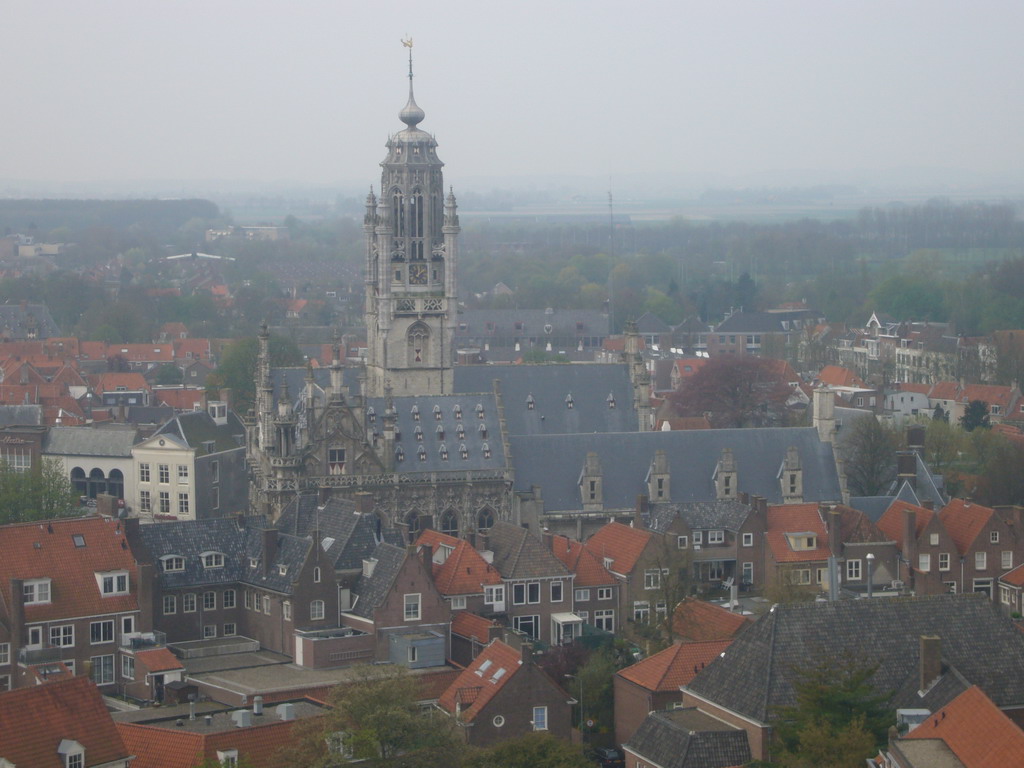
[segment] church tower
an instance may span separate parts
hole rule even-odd
[[[437,158],[435,138],[418,127],[425,115],[413,96],[411,41],[406,41],[409,53],[409,98],[399,117],[406,127],[388,139],[382,174],[379,198],[371,191],[367,198],[364,223],[367,245],[365,320],[367,329],[366,397],[451,394],[453,390],[454,333],[457,320],[456,266],[459,225],[454,194],[444,195],[441,161]]]

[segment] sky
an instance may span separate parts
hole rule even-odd
[[[733,0],[452,2],[205,0],[34,0],[5,7],[0,89],[5,116],[0,122],[0,194],[12,181],[55,186],[110,181],[143,190],[159,181],[220,180],[258,184],[367,185],[377,183],[387,135],[402,128],[397,116],[407,97],[407,52],[400,40],[413,37],[416,99],[427,115],[420,127],[435,134],[448,179],[640,178],[653,174],[690,189],[708,185],[807,182],[859,183],[917,175],[952,184],[1007,182],[1024,188],[1023,3],[1018,0]]]

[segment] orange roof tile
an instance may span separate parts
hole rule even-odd
[[[153,649],[140,651],[135,654],[136,661],[143,664],[149,673],[156,673],[171,670],[182,669],[185,667],[178,658],[167,648],[157,648]]]
[[[173,341],[174,356],[178,358],[201,359],[206,360],[210,358],[211,351],[209,339],[203,338],[190,338],[182,339],[178,338]]]
[[[120,391],[148,391],[152,388],[140,372],[108,372],[91,377],[95,383],[94,387],[97,393]]]
[[[1024,564],[1016,567],[1000,577],[1000,581],[1018,587],[1024,587]]]
[[[588,587],[614,585],[616,580],[597,557],[580,542],[563,536],[555,535],[552,538],[552,552],[575,576],[574,583],[576,587]]]
[[[489,629],[498,625],[495,621],[487,619],[467,611],[458,611],[453,614],[451,626],[451,632],[460,636],[477,640],[483,643],[489,642]]]
[[[766,538],[776,563],[825,561],[831,554],[827,541],[827,533],[818,511],[817,502],[785,505],[771,505],[768,509]],[[816,545],[815,549],[799,550],[793,549],[787,535],[803,532],[813,533],[816,537]]]
[[[827,365],[818,373],[818,379],[824,384],[831,386],[852,387],[862,388],[866,385],[855,372],[845,367],[834,365]]]
[[[621,670],[616,674],[652,692],[679,692],[679,687],[690,682],[701,669],[720,655],[731,644],[732,640],[716,640],[694,643],[675,644],[633,665]]]
[[[673,631],[678,637],[693,641],[717,641],[731,639],[751,622],[749,618],[708,602],[691,598],[687,598],[678,604],[674,612],[673,621]]]
[[[967,768],[1002,768],[1013,765],[1020,765],[1024,757],[1024,732],[1012,721],[976,686],[972,686],[954,699],[944,708],[930,716],[904,738],[909,739],[941,739]]]
[[[651,537],[649,532],[638,529],[617,522],[613,522],[605,525],[589,538],[585,544],[586,548],[591,552],[604,564],[606,557],[612,561],[608,570],[624,575],[632,572]]]
[[[25,620],[32,622],[126,612],[138,610],[137,594],[138,584],[134,557],[128,547],[120,523],[97,516],[0,526],[0,550],[5,554],[0,560],[0,593],[6,606],[12,605],[11,579],[51,578],[51,603],[25,605]],[[128,571],[130,594],[103,597],[95,576],[99,572]],[[75,546],[75,536],[82,536],[83,546]]]
[[[956,400],[958,396],[960,389],[958,382],[952,381],[942,381],[934,384],[928,394],[930,399],[947,400]]]
[[[0,756],[15,765],[36,768],[62,768],[66,764],[56,750],[63,739],[76,741],[84,747],[89,765],[99,765],[125,758],[132,754],[121,738],[94,683],[88,677],[74,677],[69,679],[18,689],[0,694]],[[17,734],[17,738],[10,738],[10,734]]]
[[[990,508],[955,498],[946,505],[939,514],[940,519],[956,545],[961,555],[966,553],[991,519],[995,512]]]
[[[916,513],[915,518],[915,537],[919,537],[934,515],[934,511],[926,508],[911,504],[902,500],[896,500],[890,504],[877,523],[878,529],[889,539],[901,547],[904,545],[903,536],[903,522],[904,510],[912,510]]]
[[[198,403],[201,408],[204,401],[205,390],[196,388],[183,388],[179,387],[167,389],[153,388],[153,397],[157,403],[166,405],[180,411],[193,411]]]
[[[193,768],[204,760],[217,761],[217,750],[237,749],[240,762],[258,768],[272,768],[281,764],[276,759],[276,752],[291,743],[291,732],[296,720],[270,722],[245,728],[233,728],[215,733],[203,734],[151,725],[131,723],[118,723],[117,728],[127,749],[137,757],[131,764],[132,768]]]
[[[480,554],[467,541],[459,540],[454,549],[443,564],[434,566],[434,584],[443,595],[465,595],[482,593],[485,585],[496,585],[502,583],[501,575],[494,567],[486,562]]]
[[[1016,398],[1016,393],[1013,388],[1006,386],[974,384],[969,384],[960,390],[959,400],[964,403],[979,400],[990,406],[997,405],[1001,406],[1001,411],[1005,414],[1012,403]]]
[[[522,667],[521,652],[498,640],[494,640],[481,652],[469,667],[462,671],[456,679],[441,696],[437,703],[445,710],[453,714],[459,706],[461,720],[470,723],[481,710]]]

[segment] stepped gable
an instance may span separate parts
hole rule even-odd
[[[848,659],[879,665],[871,683],[877,692],[894,692],[888,704],[896,708],[941,708],[971,684],[978,685],[1001,709],[1024,706],[1024,634],[999,613],[985,594],[972,594],[777,605],[736,638],[723,657],[716,659],[694,678],[684,691],[764,724],[778,707],[795,703],[793,684],[798,670],[820,662]],[[923,699],[919,695],[919,648],[921,635],[940,636],[944,674]]]

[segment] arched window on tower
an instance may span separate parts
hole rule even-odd
[[[477,518],[477,527],[478,531],[486,531],[494,525],[495,517],[493,510],[486,507],[479,511]]]
[[[429,359],[429,354],[430,332],[426,325],[419,323],[415,323],[410,329],[407,336],[408,348],[408,366],[421,366],[427,363]]]
[[[441,532],[454,537],[458,536],[459,530],[458,517],[454,510],[449,509],[442,514],[439,527]]]
[[[398,237],[405,237],[405,214],[404,201],[402,193],[396,190],[393,194],[392,199],[392,218],[395,232]]]

